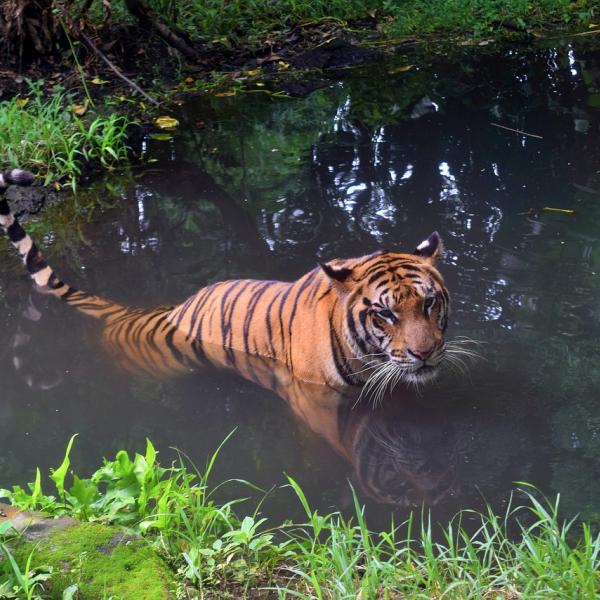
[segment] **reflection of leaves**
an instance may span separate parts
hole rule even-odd
[[[173,129],[179,126],[179,121],[173,117],[167,116],[161,116],[156,118],[154,122],[156,126],[162,129]]]
[[[159,141],[169,141],[173,139],[173,135],[168,133],[154,133],[149,136],[151,139]]]
[[[586,102],[588,106],[595,108],[600,108],[600,94],[589,94],[587,98]]]
[[[191,130],[186,135],[186,155],[207,170],[234,198],[243,197],[253,201],[259,193],[261,198],[260,206],[253,203],[252,207],[256,210],[267,207],[275,209],[277,199],[284,195],[301,193],[304,188],[301,173],[310,159],[311,148],[318,140],[321,133],[328,130],[335,114],[336,106],[331,100],[327,91],[320,91],[303,100],[281,102],[276,104],[246,97],[236,108],[236,113],[229,119],[222,119],[203,131]]]

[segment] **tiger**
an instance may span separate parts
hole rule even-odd
[[[4,194],[9,184],[31,186],[35,177],[27,171],[15,169],[0,174],[0,225],[21,258],[37,290],[62,300],[82,313],[103,321],[103,342],[125,368],[152,374],[186,372],[198,364],[226,364],[235,368],[237,352],[282,362],[298,380],[337,388],[349,386],[372,387],[379,391],[390,382],[416,384],[430,381],[438,374],[445,355],[450,296],[436,264],[443,253],[443,243],[436,230],[410,253],[381,250],[363,256],[322,262],[295,281],[240,279],[216,282],[202,288],[180,304],[154,308],[130,308],[73,287],[58,277],[12,212]]]

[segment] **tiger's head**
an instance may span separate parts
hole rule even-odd
[[[378,379],[392,385],[401,380],[411,383],[421,383],[432,379],[437,373],[445,351],[444,335],[448,321],[449,295],[442,278],[435,265],[442,252],[442,242],[438,233],[434,233],[419,244],[412,254],[382,251],[371,255],[349,260],[334,260],[320,265],[339,296],[342,312],[341,326],[344,339],[352,355],[347,357],[354,365],[358,364],[363,368],[353,369],[353,374],[362,381],[373,380],[374,373],[380,374]]]

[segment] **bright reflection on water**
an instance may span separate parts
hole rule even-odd
[[[285,471],[297,478],[316,507],[350,507],[349,479],[369,505],[372,523],[385,522],[394,504],[399,515],[426,500],[440,519],[462,507],[481,507],[484,497],[500,510],[515,481],[530,481],[550,495],[560,491],[564,508],[593,518],[600,508],[600,344],[600,176],[600,52],[589,46],[561,45],[556,47],[498,52],[467,50],[455,59],[414,59],[417,68],[403,73],[392,64],[368,70],[342,82],[332,81],[306,98],[274,101],[264,94],[190,100],[180,115],[186,125],[175,141],[145,140],[145,155],[154,161],[132,175],[116,175],[97,185],[86,210],[54,209],[34,229],[60,274],[75,285],[125,303],[149,306],[182,300],[203,284],[232,277],[293,279],[324,259],[362,254],[380,248],[409,249],[436,228],[444,237],[447,250],[442,268],[454,299],[450,335],[467,335],[483,342],[483,359],[465,377],[449,373],[418,395],[404,392],[389,401],[383,412],[332,412],[331,406],[294,411],[272,392],[230,374],[198,373],[181,380],[160,382],[121,373],[99,347],[97,324],[42,297],[34,299],[44,318],[32,329],[21,317],[30,290],[14,259],[3,251],[0,271],[2,388],[0,404],[0,486],[32,479],[35,466],[57,466],[69,435],[80,432],[73,461],[84,472],[120,448],[141,449],[147,436],[163,449],[176,445],[200,464],[231,430],[238,429],[220,457],[215,481],[242,477],[268,489],[283,484]],[[14,369],[10,342],[20,327],[31,337],[26,371]],[[265,507],[272,516],[298,516],[297,504],[285,489],[276,493]],[[492,122],[542,136],[543,140],[493,127]],[[542,210],[546,207],[575,209],[576,216]]]

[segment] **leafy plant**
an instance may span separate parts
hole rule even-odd
[[[218,588],[220,597],[231,587],[237,597],[246,597],[253,589],[261,587],[275,591],[278,597],[342,599],[400,597],[415,598],[446,597],[476,600],[489,597],[568,598],[595,599],[600,591],[600,535],[585,524],[559,519],[559,498],[552,501],[541,497],[529,484],[520,483],[524,503],[519,506],[510,501],[503,516],[496,515],[490,507],[485,513],[464,511],[444,525],[433,524],[427,512],[381,531],[371,531],[357,494],[353,491],[354,515],[349,518],[336,511],[323,515],[313,509],[299,484],[290,476],[287,481],[307,515],[304,523],[285,523],[267,529],[267,520],[257,512],[240,518],[234,510],[244,499],[217,504],[208,483],[219,449],[210,457],[203,472],[199,472],[183,455],[169,468],[159,466],[155,448],[148,440],[145,453],[131,457],[122,450],[86,480],[70,474],[71,439],[61,465],[50,474],[58,496],[44,496],[38,475],[27,491],[20,488],[0,491],[0,495],[29,508],[45,508],[49,514],[71,514],[81,518],[125,525],[157,544],[178,575],[183,589],[191,584],[202,590]],[[5,544],[2,551],[9,557],[9,580],[0,590],[5,596],[34,598],[50,574],[43,568],[33,568],[33,552],[22,566],[16,563]],[[0,532],[0,541],[10,535],[8,524]],[[73,586],[64,592],[77,594]]]
[[[29,82],[29,95],[0,103],[0,162],[5,166],[33,169],[47,183],[62,179],[75,190],[77,178],[81,177],[83,162],[97,162],[104,168],[109,169],[128,158],[127,130],[131,123],[126,117],[113,114],[106,117],[99,115],[90,120],[89,113],[80,118],[71,106],[72,99],[64,92],[58,91],[49,99],[44,98],[41,91],[41,82]]]
[[[0,581],[0,598],[36,600],[41,597],[37,592],[42,592],[44,583],[50,579],[51,573],[43,567],[32,567],[35,550],[29,553],[23,569],[18,565],[9,548],[4,544],[0,544],[0,549],[5,558],[10,566],[11,576],[4,582]]]

